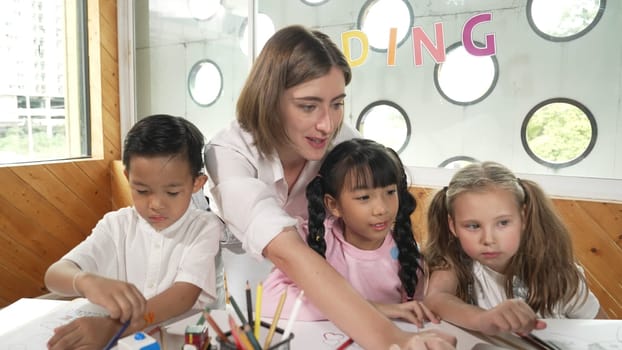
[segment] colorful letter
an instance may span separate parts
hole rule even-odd
[[[482,22],[486,22],[491,21],[492,17],[492,13],[483,13],[474,16],[465,22],[462,35],[462,43],[466,51],[472,55],[477,56],[487,56],[494,55],[496,51],[495,42],[495,34],[487,34],[485,47],[481,48],[476,46],[473,40],[472,34],[475,26]]]
[[[389,39],[389,41],[387,51],[387,65],[390,66],[395,66],[397,41],[397,28],[390,28]]]
[[[363,64],[367,57],[369,50],[369,46],[368,39],[366,35],[363,31],[357,30],[351,30],[342,33],[341,36],[343,53],[351,67],[355,67]],[[361,45],[361,55],[356,59],[351,58],[351,48],[350,43],[352,39],[358,39]]]
[[[445,50],[443,28],[443,24],[439,22],[434,24],[435,30],[435,38],[437,42],[436,47],[432,42],[420,26],[412,28],[414,65],[420,67],[423,63],[421,44],[425,47],[432,56],[436,63],[440,63],[445,61]]]

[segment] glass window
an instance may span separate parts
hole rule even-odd
[[[256,18],[257,24],[256,45],[256,54],[259,54],[266,42],[275,32],[275,26],[271,18],[267,15],[259,12]],[[240,29],[240,47],[243,53],[248,56],[249,48],[249,38],[248,21],[249,20],[245,19]]]
[[[87,98],[88,88],[86,77],[88,73],[86,46],[87,36],[86,1],[62,1],[29,0],[25,1],[5,1],[0,4],[0,10],[4,15],[1,23],[3,40],[0,41],[0,54],[3,58],[2,75],[0,87],[0,164],[13,164],[85,157],[90,153]]]
[[[467,156],[455,156],[447,159],[439,164],[438,168],[457,169],[478,161],[475,158]]]
[[[528,0],[527,7],[527,16],[529,24],[536,33],[547,40],[556,41],[567,41],[575,39],[587,33],[598,23],[604,12],[606,0]]]
[[[477,103],[483,100],[491,93],[495,86],[498,78],[498,62],[495,56],[474,56],[467,52],[461,42],[453,44],[447,48],[446,61],[435,65],[434,80],[437,89],[442,96],[452,103],[460,105],[469,105]],[[473,42],[477,47],[484,47],[483,43]]]
[[[393,102],[389,101],[376,101],[367,106],[360,114],[355,127],[360,131],[363,137],[373,140],[393,149],[399,153],[404,150],[409,141],[411,132],[410,121],[405,111],[400,106]]]
[[[312,6],[318,6],[323,4],[329,1],[330,0],[301,0],[304,4]]]
[[[218,11],[222,9],[221,0],[188,0],[188,9],[194,18],[198,20],[208,20],[212,18]]]
[[[223,79],[222,74],[218,66],[213,62],[209,60],[203,60],[195,63],[189,74],[188,81],[188,87],[190,95],[194,102],[201,106],[206,107],[214,103],[221,94],[223,86]]]
[[[551,168],[563,168],[577,163],[587,156],[595,145],[597,134],[596,123],[593,115],[586,107],[574,100],[563,98],[555,98],[540,103],[530,110],[523,122],[521,130],[521,138],[523,146],[532,159]]]
[[[414,20],[414,16],[412,8],[408,1],[400,0],[368,0],[361,9],[359,14],[357,27],[366,34],[370,46],[372,50],[384,52],[388,48],[390,28],[397,28],[397,36],[396,41],[398,47],[405,42],[409,36]]]

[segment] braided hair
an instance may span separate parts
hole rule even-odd
[[[422,257],[417,243],[414,237],[410,216],[416,208],[416,200],[408,190],[407,177],[402,163],[397,153],[391,149],[371,140],[358,138],[342,142],[336,146],[326,155],[318,174],[308,185],[306,189],[309,217],[307,242],[309,246],[319,254],[325,257],[326,247],[324,227],[324,221],[326,217],[326,209],[324,205],[324,198],[327,194],[335,198],[339,196],[348,179],[354,179],[354,184],[370,188],[386,187],[395,184],[397,188],[399,204],[392,235],[399,251],[398,260],[400,266],[398,274],[408,298],[412,299],[415,292],[415,287],[418,282],[417,270],[423,270],[419,262]]]

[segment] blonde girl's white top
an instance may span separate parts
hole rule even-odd
[[[208,305],[221,308],[224,303],[224,295],[222,285],[222,274],[223,268],[219,244],[224,225],[218,217],[210,212],[190,207],[179,220],[164,230],[156,231],[148,222],[143,219],[133,207],[127,207],[106,214],[99,222],[88,237],[62,258],[75,262],[83,270],[109,278],[133,283],[143,294],[148,299],[163,292],[177,282],[186,282],[198,286],[202,291],[193,308],[203,308]]]
[[[505,281],[505,277],[501,274],[487,267],[474,260],[472,269],[474,279],[473,294],[477,305],[485,309],[490,309],[508,299],[506,296],[504,287]],[[598,313],[600,306],[598,299],[596,298],[585,283],[581,283],[579,287],[578,292],[570,303],[566,304],[560,303],[553,308],[553,315],[545,317],[548,318],[589,319],[593,319]],[[527,287],[520,281],[516,280],[514,283],[514,297],[525,300],[527,295]],[[582,275],[584,273],[582,268],[578,266]],[[583,301],[586,294],[587,298]]]
[[[297,222],[296,217],[308,218],[305,190],[306,186],[319,170],[320,161],[307,161],[294,186],[290,189],[285,181],[282,163],[276,154],[267,157],[261,156],[255,145],[252,135],[242,129],[236,119],[228,128],[221,131],[206,145],[205,162],[210,181],[211,193],[215,202],[215,210],[227,225],[227,229],[241,241],[243,249],[258,259],[262,259],[262,252],[269,242],[286,227],[295,226]],[[344,123],[333,144],[359,136],[355,130]]]

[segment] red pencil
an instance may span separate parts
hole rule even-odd
[[[349,338],[349,339],[339,346],[336,350],[344,350],[352,344],[354,343],[353,339],[351,338]]]
[[[240,337],[239,330],[232,316],[229,314],[228,318],[231,329],[231,333],[233,337],[236,344],[236,348],[239,349],[245,349],[245,348]]]
[[[218,338],[223,342],[228,342],[227,336],[224,333],[215,321],[208,312],[204,311],[203,310],[203,315],[204,317],[208,322],[216,333]]]

